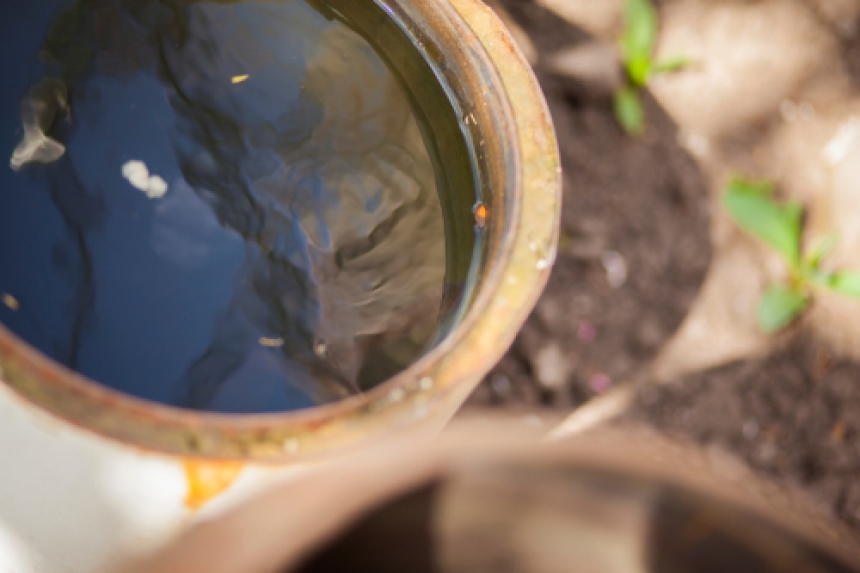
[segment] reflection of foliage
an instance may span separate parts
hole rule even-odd
[[[653,55],[657,37],[658,24],[656,11],[650,0],[626,0],[625,9],[625,26],[620,39],[620,43],[626,76],[626,83],[616,92],[614,102],[616,118],[627,133],[640,136],[646,126],[641,100],[641,91],[655,75],[676,71],[686,66],[688,62],[685,58],[677,58],[665,61],[654,62]]]
[[[252,181],[260,151],[248,142],[241,123],[228,112],[207,101],[209,94],[191,93],[183,87],[181,79],[189,64],[189,55],[179,53],[170,34],[158,34],[155,39],[158,53],[158,74],[169,89],[171,105],[181,120],[181,140],[177,142],[175,150],[185,180],[212,209],[223,226],[236,232],[248,243],[247,258],[240,272],[242,287],[237,289],[229,308],[219,320],[210,346],[188,369],[178,401],[181,406],[206,409],[222,383],[241,367],[250,348],[258,343],[254,329],[276,334],[285,341],[281,350],[286,358],[297,362],[314,374],[321,382],[330,381],[322,393],[328,398],[343,395],[348,384],[341,375],[313,353],[313,322],[319,311],[315,287],[310,274],[311,262],[298,246],[305,243],[296,221],[268,196],[255,190]],[[188,42],[185,50],[193,52],[198,47]],[[209,39],[194,37],[205,47]],[[320,394],[322,388],[308,389],[312,394]]]
[[[99,197],[89,195],[66,159],[60,169],[51,173],[51,197],[65,223],[67,232],[72,243],[78,252],[78,269],[68,266],[64,269],[71,280],[79,284],[71,304],[72,312],[71,331],[67,348],[64,354],[68,357],[65,363],[71,368],[76,368],[81,347],[81,340],[86,329],[91,323],[95,309],[96,289],[92,255],[87,244],[87,234],[101,226],[107,216],[104,203]],[[55,263],[60,256],[64,246],[58,246],[59,250],[55,251]]]
[[[787,325],[809,306],[815,289],[822,287],[860,300],[860,272],[828,272],[821,269],[822,260],[836,245],[836,235],[829,235],[818,241],[806,252],[801,251],[802,225],[802,207],[795,202],[779,203],[772,198],[773,186],[770,182],[754,182],[736,178],[730,182],[723,195],[723,204],[738,225],[776,250],[788,264],[790,275],[786,284],[770,284],[759,303],[757,316],[760,327],[767,333],[778,331]]]

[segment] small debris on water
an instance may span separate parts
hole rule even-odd
[[[246,81],[249,77],[248,73],[243,75],[237,75],[232,77],[231,79],[231,83],[234,84],[238,84]]]
[[[285,342],[283,338],[277,337],[261,337],[259,340],[259,344],[264,347],[277,348],[284,346]]]
[[[322,340],[318,340],[314,345],[313,350],[315,355],[319,358],[324,358],[327,354],[327,350],[328,350],[326,341]]]
[[[577,337],[580,342],[585,343],[590,343],[594,341],[596,337],[597,333],[596,327],[592,322],[584,321],[579,324],[577,331]]]
[[[163,197],[168,189],[168,185],[162,178],[157,175],[150,175],[149,171],[145,163],[139,160],[130,160],[123,165],[122,170],[123,177],[127,179],[131,185],[143,192],[151,199],[157,199]]]
[[[48,163],[54,162],[65,154],[65,146],[46,135],[54,123],[57,115],[63,111],[68,118],[69,110],[66,85],[55,79],[47,78],[36,84],[22,102],[21,106],[23,138],[14,150],[10,163],[11,170],[16,171],[29,162]]]
[[[596,393],[599,394],[605,393],[612,385],[612,380],[607,374],[599,373],[592,376],[589,380],[588,385],[591,390]]]
[[[19,301],[13,296],[7,293],[8,294],[3,294],[2,299],[3,304],[13,311],[17,311],[20,307]]]
[[[622,255],[615,251],[605,251],[601,256],[601,260],[606,271],[608,284],[613,288],[617,289],[624,285],[628,276],[626,263]]]
[[[488,209],[483,203],[479,202],[473,207],[473,214],[475,219],[475,223],[478,228],[484,228],[486,225],[488,214]]]

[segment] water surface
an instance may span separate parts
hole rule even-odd
[[[437,337],[446,271],[445,228],[429,132],[401,80],[367,41],[336,18],[328,18],[304,1],[240,2],[148,0],[42,0],[16,4],[16,16],[0,23],[0,63],[5,83],[0,100],[0,150],[9,157],[8,167],[0,167],[0,294],[0,322],[52,358],[108,386],[142,398],[187,408],[232,412],[283,411],[332,401],[375,385],[414,361]]]

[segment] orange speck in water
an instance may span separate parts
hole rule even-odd
[[[476,224],[479,228],[485,227],[488,214],[488,208],[482,203],[477,204],[473,210],[474,215]]]
[[[184,505],[193,510],[198,509],[228,488],[236,480],[244,465],[240,462],[204,462],[185,460],[184,468],[188,489]]]

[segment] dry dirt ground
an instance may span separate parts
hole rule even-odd
[[[561,246],[548,289],[509,353],[471,398],[471,406],[535,407],[566,411],[582,405],[569,429],[616,419],[652,425],[673,435],[731,450],[758,471],[805,492],[819,506],[860,528],[860,303],[837,296],[819,295],[810,311],[786,332],[768,338],[755,325],[755,304],[766,284],[787,274],[779,258],[733,225],[718,203],[719,192],[733,173],[775,181],[781,195],[804,203],[806,244],[834,230],[840,241],[827,266],[860,269],[860,3],[855,0],[667,0],[660,2],[659,56],[687,56],[693,63],[681,72],[656,78],[645,98],[648,128],[640,140],[626,136],[612,118],[611,92],[621,76],[614,44],[622,25],[622,0],[498,0],[494,6],[512,27],[545,92],[557,128],[565,172]]]

